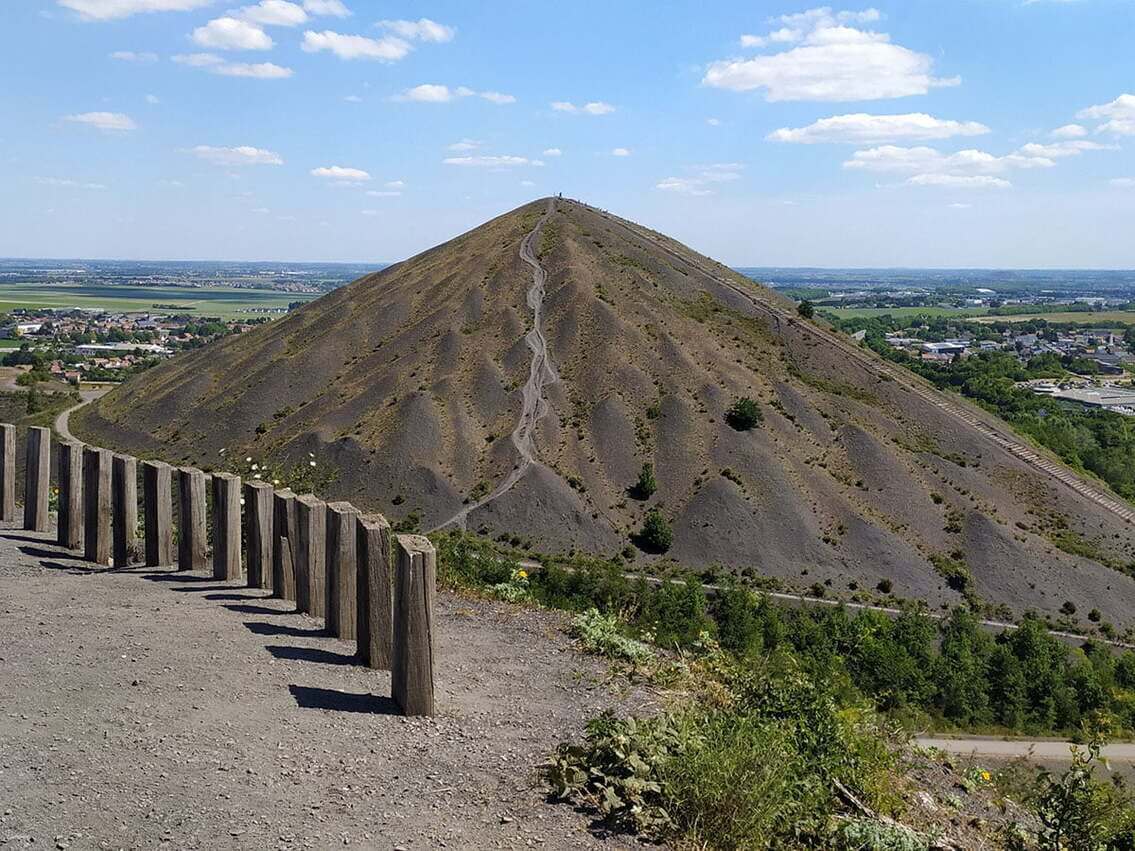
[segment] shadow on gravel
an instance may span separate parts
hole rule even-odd
[[[290,615],[296,613],[294,609],[281,609],[243,604],[225,604],[224,608],[238,613],[245,614],[282,615]]]
[[[8,540],[17,541],[40,544],[48,543],[49,541],[44,537],[36,537],[28,535],[20,534],[9,531],[0,536]]]
[[[297,647],[282,645],[267,645],[266,648],[271,655],[278,659],[313,662],[317,663],[339,665],[352,665],[356,663],[356,656],[319,648]]]
[[[391,715],[401,715],[400,709],[392,698],[380,695],[352,693],[320,688],[294,685],[289,685],[289,689],[300,708],[323,709],[343,712]]]
[[[144,574],[143,578],[155,582],[184,583],[192,583],[215,582],[216,580],[211,576],[199,576],[188,573],[170,572],[161,572],[157,573]]]
[[[204,599],[213,601],[236,600],[264,600],[272,598],[270,593],[235,593],[231,592],[225,593],[208,593],[204,595]],[[205,589],[188,589],[180,588],[175,590],[181,591],[192,590],[207,590]]]
[[[255,634],[265,636],[285,636],[311,638],[326,637],[327,633],[325,629],[317,628],[308,629],[285,625],[252,621],[245,621],[244,626]]]

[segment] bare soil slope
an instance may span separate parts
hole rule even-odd
[[[968,571],[975,594],[1013,608],[1055,611],[1067,600],[1123,625],[1135,617],[1135,582],[1119,570],[1135,560],[1130,526],[995,445],[979,431],[850,359],[825,335],[807,334],[799,323],[769,319],[733,288],[774,303],[778,296],[683,246],[577,202],[557,200],[539,235],[537,253],[547,276],[543,326],[558,381],[546,388],[550,410],[535,431],[539,459],[512,490],[470,514],[468,528],[529,538],[541,549],[617,553],[650,507],[658,506],[674,525],[673,559],[775,576],[800,586],[829,580],[837,590],[892,580],[895,594],[943,604],[961,600],[943,574]],[[518,249],[548,207],[545,199],[517,209],[436,248],[340,289],[255,332],[227,339],[144,374],[75,416],[76,434],[107,445],[215,467],[221,449],[262,458],[301,459],[310,451],[342,471],[331,495],[398,518],[416,510],[426,528],[443,522],[505,478],[518,459],[508,436],[516,424],[532,354],[524,339],[533,318],[526,296],[533,278]],[[762,427],[742,434],[725,425],[724,412],[742,394],[758,399],[766,415]],[[653,463],[660,487],[648,502],[627,493],[644,462]]]

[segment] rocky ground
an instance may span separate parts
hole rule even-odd
[[[122,571],[92,569],[51,544],[48,536],[0,527],[0,846],[7,848],[424,848],[623,847],[633,840],[592,833],[586,818],[566,806],[547,804],[535,768],[560,740],[577,736],[585,720],[605,707],[648,708],[651,698],[609,675],[600,662],[577,653],[563,633],[561,615],[441,594],[438,599],[439,717],[428,719],[401,718],[389,698],[390,675],[351,665],[354,645],[323,636],[321,622],[290,612],[291,605],[205,576],[139,568]]]

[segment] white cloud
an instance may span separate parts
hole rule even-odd
[[[615,111],[615,107],[608,103],[601,101],[594,101],[578,106],[571,102],[565,101],[555,101],[551,103],[552,110],[574,114],[605,115]]]
[[[611,155],[617,157],[628,157],[631,155],[631,151],[624,147],[616,147],[611,151]]]
[[[344,101],[351,103],[359,103],[363,102],[363,98],[359,96],[355,95],[347,95],[343,97]]]
[[[148,104],[152,105],[156,105],[160,103],[160,98],[155,95],[151,94],[145,94],[145,100]]]
[[[544,164],[539,160],[533,160],[525,157],[508,155],[476,155],[444,158],[443,164],[459,166],[482,167],[540,166]]]
[[[461,86],[451,89],[447,85],[435,84],[422,84],[411,88],[394,97],[395,100],[402,101],[434,103],[446,103],[451,101],[455,98],[478,97],[499,105],[514,103],[516,99],[514,96],[492,91],[478,92],[466,86]]]
[[[270,50],[275,43],[263,30],[251,23],[232,17],[226,16],[211,20],[205,25],[194,29],[191,38],[197,44],[206,48],[221,50]]]
[[[64,116],[65,121],[84,124],[106,131],[128,131],[136,129],[137,125],[130,117],[121,113],[105,112],[97,111]]]
[[[235,63],[229,62],[214,54],[204,53],[176,55],[170,58],[176,63],[204,69],[218,75],[266,79],[282,79],[291,77],[293,73],[292,69],[268,62],[262,63]]]
[[[308,30],[304,33],[302,49],[307,52],[330,51],[343,60],[366,59],[388,62],[394,62],[402,59],[411,52],[412,46],[404,40],[393,36],[387,36],[377,39],[356,35],[347,35],[328,30],[317,32]]]
[[[985,175],[978,175],[968,176],[948,174],[937,174],[932,173],[912,176],[905,183],[912,186],[927,186],[957,188],[1010,188],[1012,184],[1007,180],[997,177]]]
[[[242,19],[251,23],[267,26],[281,26],[292,27],[308,22],[308,15],[302,6],[288,0],[262,0],[254,5],[242,7],[236,14]]]
[[[1117,188],[1135,188],[1135,178],[1131,177],[1123,177],[1119,178],[1114,178],[1109,181],[1110,185]]]
[[[350,10],[339,0],[304,0],[304,9],[310,14],[320,16],[330,16],[343,18],[351,16]]]
[[[898,115],[877,115],[858,113],[820,119],[808,126],[799,128],[781,128],[768,135],[767,140],[774,141],[809,144],[818,143],[870,143],[897,140],[926,140],[941,139],[957,136],[974,136],[989,133],[990,129],[983,124],[971,121],[942,120],[923,113],[914,113]]]
[[[108,188],[103,184],[90,182],[86,182],[70,179],[50,177],[37,177],[36,182],[42,185],[60,188],[76,188],[99,191]]]
[[[1122,94],[1112,102],[1087,108],[1077,113],[1077,118],[1085,119],[1108,120],[1097,128],[1097,132],[1108,132],[1117,135],[1135,135],[1135,94]]]
[[[365,209],[360,211],[362,215],[367,216],[377,216],[379,211],[372,209]]]
[[[535,181],[526,179],[519,182],[522,187],[532,187],[536,185]]]
[[[972,208],[972,204],[966,203],[955,202],[947,205],[950,209],[968,209]]]
[[[1088,130],[1080,124],[1067,124],[1052,131],[1050,135],[1054,138],[1061,139],[1074,139],[1084,137],[1088,135]]]
[[[365,194],[371,197],[398,197],[402,195],[402,192],[397,190],[368,190]]]
[[[473,150],[483,145],[482,141],[466,138],[458,142],[450,144],[448,150],[461,152]]]
[[[706,119],[706,124],[710,126],[715,127],[720,126],[722,122],[719,118],[711,117]]]
[[[81,17],[87,20],[101,21],[122,18],[141,13],[169,11],[187,11],[208,5],[213,0],[57,0],[59,5],[77,12]]]
[[[309,173],[313,176],[348,182],[362,182],[371,180],[371,175],[367,172],[361,169],[335,165],[333,166],[313,168]]]
[[[110,58],[121,61],[145,64],[155,63],[159,60],[158,54],[151,52],[138,52],[126,50],[119,50],[111,53]]]
[[[384,183],[384,185],[387,189],[396,190],[400,190],[405,188],[406,183],[402,180],[392,180]]]
[[[248,146],[223,147],[204,145],[199,145],[192,148],[190,152],[202,159],[217,165],[226,166],[265,165],[282,165],[284,161],[278,153],[269,150]]]
[[[673,176],[668,177],[656,184],[656,188],[665,191],[696,196],[704,196],[713,194],[713,185],[740,179],[744,166],[739,163],[715,163],[706,165],[693,166],[689,170],[691,174],[683,177]]]
[[[427,42],[442,43],[451,41],[455,35],[455,29],[423,17],[417,21],[403,20],[385,20],[378,22],[380,26],[405,39],[416,40]]]
[[[1055,159],[1079,155],[1085,151],[1104,150],[1117,150],[1119,146],[1107,145],[1085,140],[1071,140],[1046,144],[1030,143],[1020,147],[1019,152],[1030,157],[1039,157]]]
[[[745,46],[762,47],[774,44],[794,44],[789,50],[746,58],[725,59],[710,63],[702,81],[705,85],[737,91],[764,89],[768,101],[849,101],[893,98],[927,93],[933,87],[960,84],[959,78],[939,79],[932,76],[933,60],[929,56],[892,43],[888,34],[857,28],[853,25],[877,21],[881,16],[873,8],[862,12],[833,12],[827,7],[778,18],[784,26],[764,37],[750,36],[744,40]]]
[[[562,149],[553,147],[545,149],[542,153],[544,156],[551,157],[558,157],[562,155]]]
[[[1054,167],[1055,162],[1052,157],[1043,155],[1043,150],[1030,151],[1027,145],[1019,151],[1002,156],[996,156],[987,152],[970,149],[946,155],[931,147],[903,147],[886,145],[857,151],[843,164],[843,168],[890,174],[908,174],[905,184],[917,186],[940,186],[966,188],[992,187],[1007,188],[1011,182],[999,176],[1012,170]],[[1048,146],[1035,146],[1042,149]]]

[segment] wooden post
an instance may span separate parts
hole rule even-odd
[[[332,502],[327,504],[326,544],[326,605],[325,624],[329,635],[346,640],[354,640],[356,636],[357,599],[356,594],[357,567],[356,562],[356,523],[360,512],[348,502]]]
[[[397,561],[394,596],[392,662],[391,666],[392,696],[405,715],[434,715],[434,599],[436,579],[436,553],[428,538],[416,535],[398,535],[396,541]]]
[[[167,566],[173,564],[172,537],[172,468],[166,463],[155,461],[144,461],[142,465],[145,548],[145,562],[148,567]]]
[[[60,546],[74,550],[82,547],[84,522],[82,493],[83,465],[83,445],[77,442],[67,441],[60,444],[58,463],[58,483],[57,542]]]
[[[137,546],[137,517],[138,511],[137,488],[137,462],[134,457],[123,455],[114,455],[112,465],[113,560],[115,567],[125,567],[129,565],[132,556]]]
[[[241,579],[241,477],[225,473],[214,473],[212,477],[213,507],[213,578],[227,580]]]
[[[0,522],[14,522],[16,518],[16,430],[13,424],[0,424]]]
[[[111,497],[112,455],[109,450],[86,446],[83,450],[84,555],[85,560],[107,567],[111,560]]]
[[[245,481],[244,486],[244,497],[245,559],[248,587],[272,590],[273,539],[273,489],[270,484],[260,481]]]
[[[296,516],[296,496],[289,488],[275,492],[273,502],[273,534],[272,587],[274,597],[294,601],[296,596],[295,574]]]
[[[389,670],[391,665],[392,615],[391,526],[382,515],[367,515],[359,518],[357,524],[357,649],[360,664],[379,670]]]
[[[26,451],[24,506],[24,530],[44,532],[49,528],[50,448],[51,433],[49,429],[40,427],[28,428]]]
[[[321,618],[326,614],[326,504],[311,493],[296,497],[297,537],[297,546],[294,550],[295,560],[297,611]]]
[[[205,475],[200,469],[184,467],[178,470],[179,506],[178,543],[178,571],[199,571],[206,569],[206,552],[207,538],[206,515]]]

